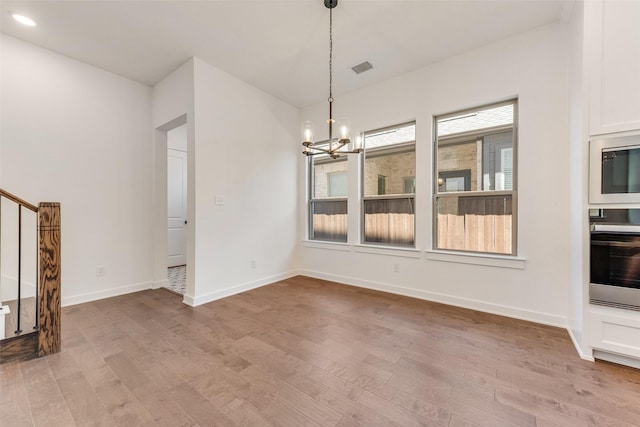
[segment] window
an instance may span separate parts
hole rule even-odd
[[[364,133],[364,144],[365,148],[363,174],[363,243],[410,246],[415,246],[415,124],[414,122]]]
[[[515,255],[516,251],[515,203],[516,197],[516,167],[514,154],[516,150],[516,122],[517,100],[441,116],[435,118],[435,130],[436,138],[434,160],[435,181],[434,192],[434,218],[435,224],[434,245],[436,249]]]
[[[347,156],[333,159],[323,154],[309,157],[310,185],[309,214],[309,239],[342,242],[347,242],[347,191],[348,187],[347,170]]]
[[[386,176],[382,175],[378,175],[378,186],[377,195],[382,195],[386,194]]]
[[[411,193],[415,193],[415,176],[411,176],[413,177],[404,177],[403,180],[403,193],[407,194]]]

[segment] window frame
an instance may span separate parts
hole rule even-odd
[[[417,120],[410,120],[396,124],[362,132],[363,144],[364,149],[360,159],[359,187],[360,191],[360,211],[359,215],[360,227],[360,245],[365,246],[400,249],[416,249],[417,231],[416,223],[417,221],[416,202],[416,192],[412,193],[382,194],[366,195],[366,162],[368,155],[368,150],[366,144],[366,138],[367,134],[379,133],[385,131],[403,127],[413,125],[415,130],[413,140],[401,142],[387,146],[379,147],[369,150],[373,151],[373,158],[387,155],[400,154],[413,151],[415,157],[414,172],[417,165]],[[366,212],[365,204],[367,200],[386,200],[389,199],[412,199],[414,220],[413,233],[413,245],[402,244],[371,242],[366,240],[365,218]],[[400,179],[404,180],[405,176]],[[413,147],[412,151],[409,147]]]
[[[517,258],[518,252],[518,137],[519,98],[515,97],[499,102],[480,105],[476,107],[439,115],[433,117],[432,193],[432,250],[454,254],[465,254],[497,256],[512,258]],[[447,192],[440,192],[438,182],[439,177],[438,166],[438,141],[444,138],[438,138],[438,120],[468,115],[480,111],[500,107],[513,104],[513,121],[511,125],[502,125],[484,128],[445,136],[444,139],[451,141],[470,139],[506,131],[512,129],[512,190],[479,190]],[[442,248],[438,248],[438,200],[466,197],[480,197],[507,196],[511,196],[512,225],[511,230],[511,253],[493,252]],[[484,167],[481,163],[482,170],[478,179],[482,179],[484,172]]]

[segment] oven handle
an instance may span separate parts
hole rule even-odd
[[[640,234],[640,225],[621,225],[599,224],[591,224],[591,232],[619,232],[632,233],[636,233]]]

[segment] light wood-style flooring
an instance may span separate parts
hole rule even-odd
[[[168,426],[406,426],[640,426],[640,371],[602,362],[593,363],[579,359],[565,330],[398,296],[302,277],[297,277],[194,308],[183,305],[180,297],[165,290],[147,291],[65,308],[62,316],[63,352],[41,359],[0,365],[0,426],[71,426],[75,425]]]

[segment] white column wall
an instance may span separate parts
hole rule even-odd
[[[190,59],[154,86],[153,91],[152,111],[154,132],[153,151],[154,166],[153,175],[153,197],[154,201],[153,224],[154,280],[154,288],[167,285],[167,256],[168,252],[167,245],[167,131],[178,126],[186,124],[187,143],[188,183],[187,206],[188,223],[187,234],[187,270],[185,300],[192,301],[194,294],[195,274],[194,270],[195,250],[195,240],[197,225],[193,215],[195,203],[195,160],[196,153],[194,132],[194,59]]]
[[[200,60],[194,58],[195,92],[195,177],[196,187],[195,220],[197,224],[195,247],[195,296],[190,303],[196,305],[292,276],[296,273],[298,236],[296,224],[298,207],[296,166],[298,157],[299,110]]]
[[[418,253],[368,250],[353,245],[339,246],[304,243],[301,252],[301,270],[304,274],[482,310],[559,326],[567,326],[569,279],[569,173],[567,58],[567,27],[561,24],[554,24],[447,59],[427,67],[337,98],[335,102],[336,117],[349,117],[353,129],[368,130],[417,119],[417,214],[416,218]],[[525,258],[524,269],[517,269],[428,260],[423,252],[432,248],[431,196],[432,174],[432,116],[515,97],[519,99],[518,162],[518,257]],[[322,123],[326,115],[326,102],[302,109],[302,119]],[[299,214],[299,232],[304,237],[307,225],[306,206],[301,202]],[[305,168],[304,159],[299,158],[299,197],[304,197]],[[350,220],[350,243],[357,243],[357,229]],[[354,166],[350,172],[350,179],[358,179]],[[393,273],[393,264],[399,264],[400,273]]]
[[[575,2],[568,28],[570,39],[568,77],[569,103],[569,134],[570,156],[569,160],[570,186],[570,212],[572,219],[569,225],[569,241],[570,253],[569,266],[570,276],[568,318],[568,326],[576,347],[583,358],[592,359],[591,351],[586,339],[588,325],[585,307],[588,307],[588,257],[589,239],[587,206],[588,190],[588,108],[589,102],[588,79],[585,75],[586,40],[585,27],[585,5],[581,2]]]

